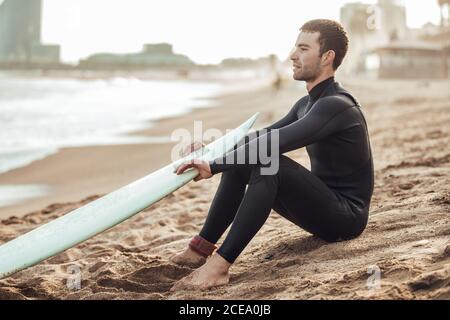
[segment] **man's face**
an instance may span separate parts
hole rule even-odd
[[[321,69],[321,62],[319,38],[320,34],[319,32],[311,33],[300,32],[293,50],[290,57],[293,63],[293,77],[295,80],[306,81],[311,81],[315,79],[319,76]]]

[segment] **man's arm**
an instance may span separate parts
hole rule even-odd
[[[297,119],[297,112],[299,107],[304,99],[309,97],[305,96],[294,104],[294,105],[290,110],[284,117],[272,124],[268,126],[261,129],[255,131],[245,136],[234,146],[233,150],[228,152],[232,152],[236,150],[241,146],[248,144],[251,141],[262,135],[268,131],[273,129],[277,129],[285,126],[296,121]]]
[[[270,130],[273,129],[278,129],[296,121],[297,119],[297,114],[299,107],[302,103],[302,102],[309,97],[305,96],[294,104],[294,105],[286,115],[281,119],[269,126],[262,129]]]
[[[273,146],[279,148],[279,154],[291,151],[313,143],[339,130],[343,125],[346,120],[344,112],[354,107],[346,101],[338,97],[327,97],[318,101],[306,115],[299,119],[282,127],[275,128],[267,127],[271,130],[263,134],[221,157],[209,162],[210,169],[213,174],[231,169],[241,165],[263,164],[261,156],[267,157],[274,152],[271,150],[274,133],[278,136],[278,145]],[[268,154],[259,155],[258,149],[261,144],[267,145]],[[238,163],[237,159],[245,159],[244,163]],[[253,160],[253,163],[249,160]]]

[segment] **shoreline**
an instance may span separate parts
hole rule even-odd
[[[170,151],[176,142],[165,143],[121,144],[72,147],[64,147],[42,159],[34,161],[27,165],[0,174],[0,185],[46,185],[49,189],[49,193],[42,197],[31,198],[16,204],[0,207],[0,220],[13,216],[21,217],[28,213],[35,211],[54,203],[77,201],[92,195],[106,194],[139,178],[153,171],[170,162]],[[245,103],[247,110],[242,111],[242,100],[248,100],[252,92],[261,97],[269,97],[273,95],[271,88],[260,83],[239,87],[239,83],[232,87],[226,87],[216,96],[209,98],[206,106],[192,106],[189,111],[176,115],[148,121],[149,127],[127,133],[122,136],[167,137],[174,129],[184,128],[192,132],[194,121],[203,121],[204,129],[213,128],[223,130],[233,128],[254,113],[259,110],[256,99],[252,99],[255,103],[249,104]],[[255,126],[268,121],[264,117],[263,111]],[[233,117],[228,116],[232,110]]]

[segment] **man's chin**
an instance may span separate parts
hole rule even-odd
[[[306,74],[297,74],[293,73],[293,79],[299,81],[304,81],[306,82],[311,81],[316,78],[311,76],[312,75]]]

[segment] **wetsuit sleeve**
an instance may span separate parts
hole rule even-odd
[[[311,109],[308,113],[301,118],[284,126],[277,128],[269,128],[267,132],[231,151],[224,156],[209,162],[211,170],[213,174],[231,169],[238,166],[260,164],[265,165],[273,152],[272,148],[279,148],[279,154],[301,148],[320,140],[344,127],[346,122],[345,111],[350,109],[354,106],[337,96],[321,98]],[[258,152],[258,147],[265,145],[267,152]]]
[[[276,122],[269,126],[262,129],[270,130],[273,129],[277,129],[285,126],[296,121],[297,119],[297,112],[301,103],[302,99],[295,104],[285,116]]]
[[[290,110],[284,117],[269,126],[265,127],[245,136],[235,145],[232,151],[234,151],[240,146],[249,142],[258,137],[269,130],[276,129],[280,128],[289,124],[297,120],[297,112],[302,101],[301,98]]]
[[[248,140],[247,143],[252,140],[261,135],[261,132],[265,132],[268,130],[277,129],[285,126],[296,121],[297,119],[297,112],[302,99],[295,103],[294,105],[286,115],[282,118],[269,126],[263,128],[253,133],[245,136],[240,142]],[[235,146],[234,150],[236,150],[239,143]]]

